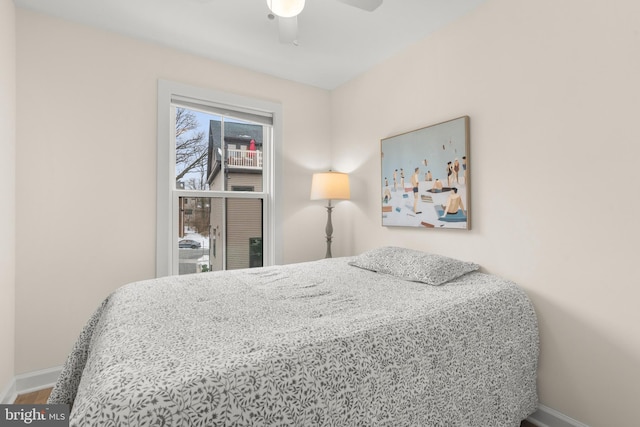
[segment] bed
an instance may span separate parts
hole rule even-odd
[[[384,247],[356,256],[279,266],[161,278],[126,285],[107,297],[86,324],[72,350],[48,402],[71,404],[70,426],[386,426],[516,426],[537,408],[536,377],[538,353],[538,331],[534,308],[524,292],[516,284],[496,276],[479,272],[478,265],[402,248]]]

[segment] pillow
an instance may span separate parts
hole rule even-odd
[[[443,284],[467,273],[480,269],[478,264],[466,262],[443,256],[399,247],[382,247],[365,252],[355,258],[348,264],[361,268],[381,273],[385,273],[404,280],[420,282],[435,286]]]

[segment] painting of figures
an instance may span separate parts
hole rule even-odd
[[[431,228],[470,229],[469,207],[470,195],[469,116],[464,116],[459,118],[381,140],[382,175],[381,180],[382,226],[397,226]]]

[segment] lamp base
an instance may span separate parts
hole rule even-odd
[[[333,208],[332,204],[330,199],[326,207],[327,211],[327,222],[325,230],[326,234],[326,251],[325,258],[332,258],[331,247],[332,240],[333,228],[331,220],[331,215]]]

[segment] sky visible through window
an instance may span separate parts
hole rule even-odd
[[[184,138],[188,138],[202,131],[203,137],[199,145],[201,149],[206,150],[209,142],[209,125],[211,120],[222,121],[222,116],[190,109],[185,109],[194,115],[198,123],[197,128],[192,130],[183,136]],[[185,189],[194,189],[194,182],[196,189],[208,189],[206,185],[202,185],[203,181],[206,181],[206,168],[196,168],[186,174],[179,180],[185,184]],[[249,122],[228,117],[224,117],[224,122],[247,123],[251,123]],[[176,165],[176,175],[185,167],[183,166]]]

